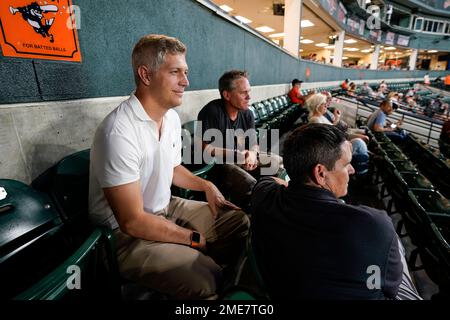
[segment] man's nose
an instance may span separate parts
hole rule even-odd
[[[189,86],[189,82],[188,77],[187,75],[183,75],[183,78],[182,78],[180,83],[181,85],[186,87]]]
[[[348,171],[349,175],[353,175],[355,173],[355,169],[354,168],[350,163]]]

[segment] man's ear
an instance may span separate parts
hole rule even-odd
[[[230,99],[230,92],[226,90],[223,90],[222,94],[224,99],[227,101],[231,100]]]
[[[325,179],[327,171],[326,167],[325,166],[321,164],[317,164],[313,169],[312,176],[313,182],[321,186],[325,186]]]
[[[151,79],[151,73],[147,66],[143,65],[142,65],[137,68],[138,73],[139,77],[142,83],[147,86],[150,85]]]

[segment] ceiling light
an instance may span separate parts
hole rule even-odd
[[[336,47],[333,45],[327,45],[327,46],[323,48],[327,49],[333,49]]]
[[[300,40],[300,43],[306,44],[310,44],[315,42],[313,41],[308,39],[307,39]]]
[[[301,20],[301,28],[311,27],[315,25],[309,20]]]
[[[366,53],[372,52],[372,50],[370,49],[363,49],[365,50],[361,50],[361,52]]]
[[[230,7],[224,4],[224,5],[219,6],[219,9],[220,7],[223,11],[228,12],[233,11],[233,8]]]
[[[237,16],[234,17],[239,20],[241,22],[247,24],[252,22],[253,21],[242,16],[237,15]]]
[[[431,53],[436,53],[439,51],[435,50],[429,50],[426,52]]]
[[[391,46],[392,47],[386,47],[385,50],[396,50],[396,48]]]
[[[345,42],[343,43],[352,44],[357,42],[357,41],[353,39],[348,39],[343,41]]]
[[[267,26],[262,26],[260,27],[255,28],[256,30],[264,33],[276,31],[274,29]]]
[[[285,34],[283,33],[275,33],[268,36],[271,38],[279,38],[284,37]]]
[[[325,43],[317,43],[319,44],[315,44],[315,46],[320,47],[325,47],[329,45]]]
[[[348,58],[349,57],[344,57],[346,56],[342,57],[342,60],[347,60]]]
[[[359,51],[359,49],[357,48],[347,47],[349,48],[344,48],[344,50],[349,51],[355,52],[353,51]]]
[[[301,49],[298,51],[302,52],[305,50]]]

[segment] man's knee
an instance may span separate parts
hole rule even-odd
[[[128,261],[123,261],[119,267],[123,276],[139,284],[166,294],[176,299],[205,299],[214,296],[222,280],[222,276],[221,267],[215,263],[213,259],[194,249],[182,245],[167,243],[157,245],[148,250],[144,247],[142,247],[129,256]]]
[[[178,283],[174,291],[174,298],[181,299],[207,299],[215,296],[219,287],[221,286],[222,280],[222,270],[210,257],[200,254],[197,259],[190,263],[186,263],[176,269],[172,270],[172,274],[178,279]]]
[[[237,193],[242,194],[249,194],[252,190],[257,181],[253,176],[246,171],[240,167],[236,165],[229,165],[227,164],[223,166],[224,172],[224,178],[228,187]]]

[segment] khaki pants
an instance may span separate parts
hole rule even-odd
[[[207,203],[172,197],[168,207],[154,214],[164,216],[178,225],[189,229],[196,230],[205,236],[207,243],[207,250],[206,254],[184,245],[169,243],[164,243],[133,238],[123,233],[118,228],[114,232],[117,243],[117,252],[119,268],[123,277],[139,284],[166,294],[176,299],[203,299],[214,297],[221,284],[222,266],[233,262],[239,255],[244,250],[249,227],[249,220],[244,212],[235,210],[219,211],[218,218],[214,220]]]

